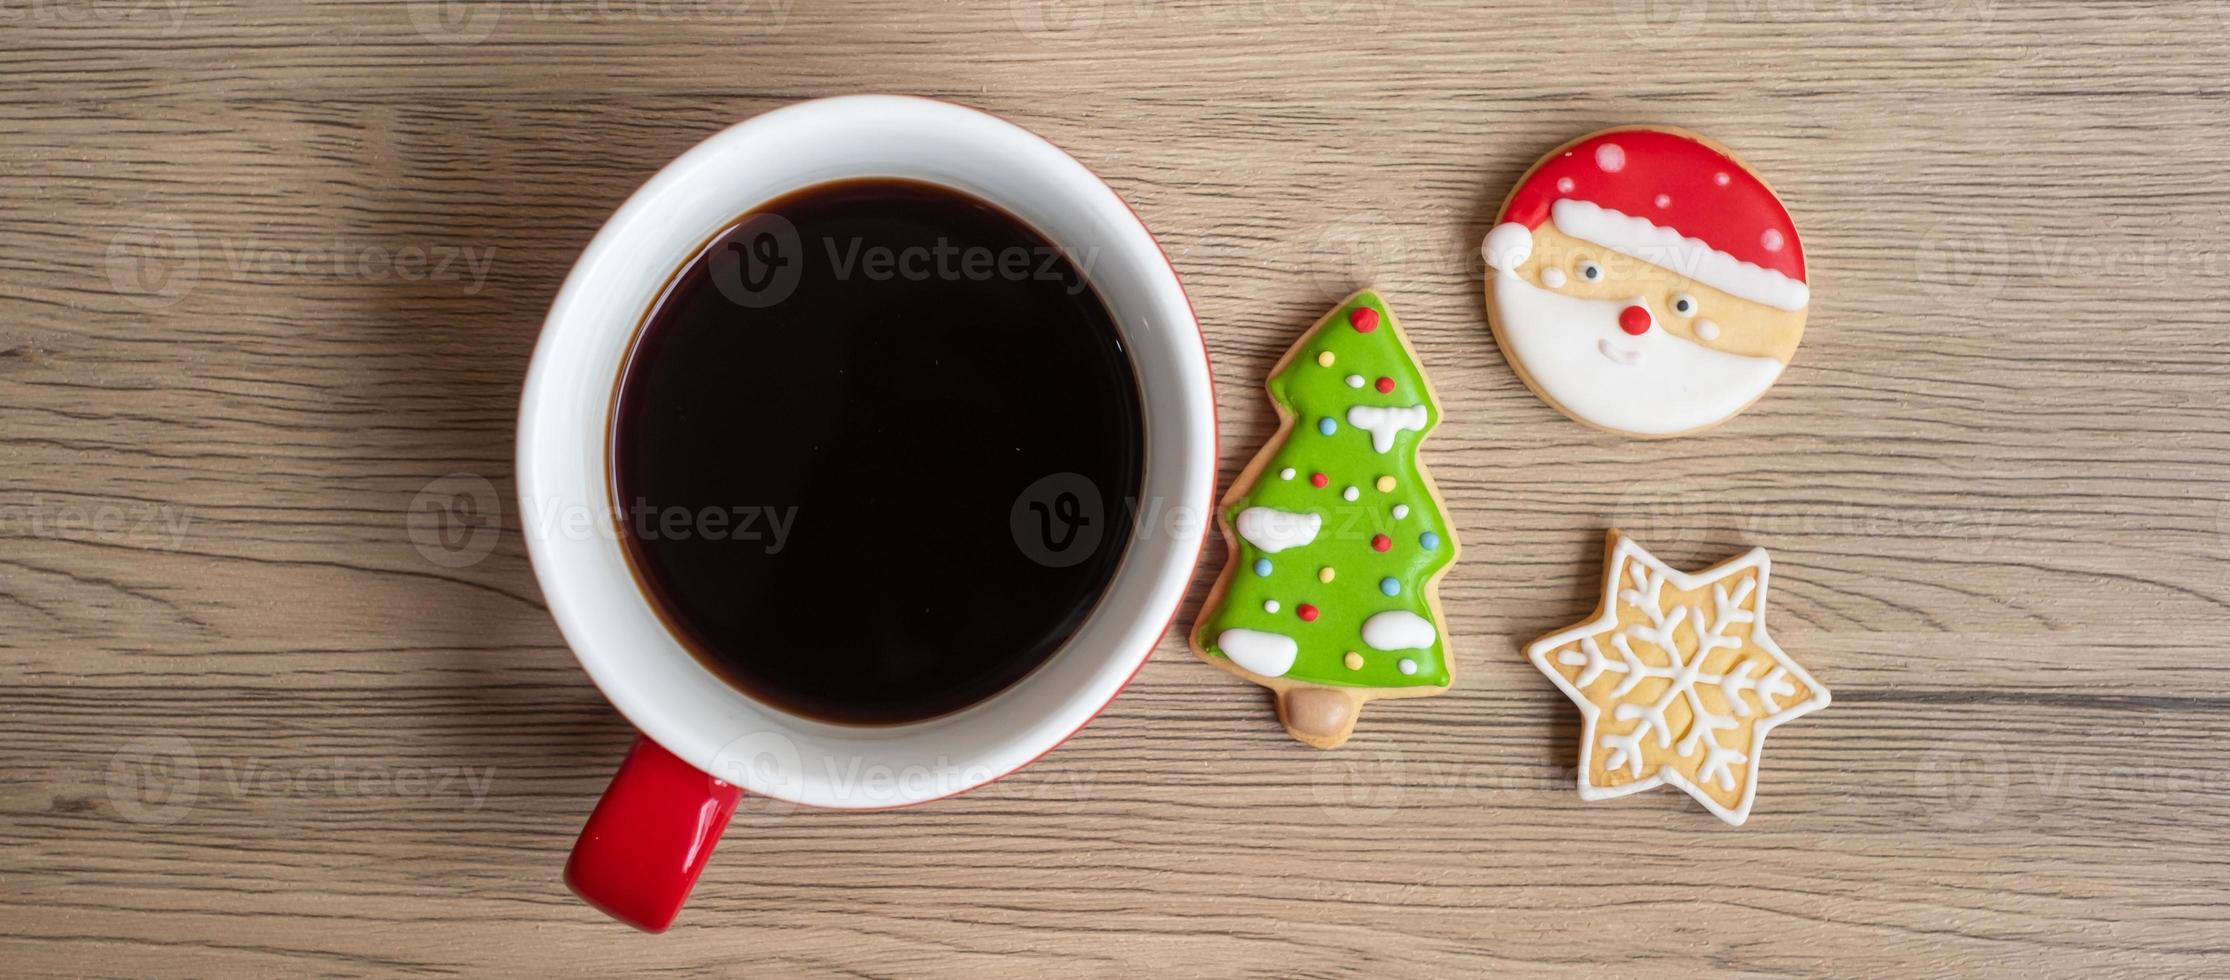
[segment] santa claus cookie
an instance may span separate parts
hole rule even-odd
[[[1552,151],[1521,179],[1483,243],[1490,322],[1505,355],[1528,385],[1545,400],[1579,422],[1638,437],[1670,437],[1706,428],[1739,414],[1774,383],[1799,346],[1809,294],[1801,245],[1790,216],[1763,180],[1721,146],[1690,133],[1651,126],[1598,132]]]
[[[1415,356],[1379,295],[1367,289],[1348,298],[1310,329],[1274,368],[1267,387],[1283,423],[1278,432],[1235,481],[1218,515],[1231,555],[1190,638],[1201,659],[1276,692],[1280,718],[1293,738],[1319,748],[1337,747],[1350,736],[1365,701],[1441,694],[1452,681],[1452,664],[1436,591],[1437,581],[1457,557],[1457,542],[1439,497],[1418,458],[1419,446],[1440,420],[1441,410]]]

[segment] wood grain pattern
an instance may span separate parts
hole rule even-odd
[[[2221,103],[2230,79],[2230,23],[2219,4],[1841,0],[1619,0],[1608,5],[1150,0],[409,3],[17,0],[0,13],[0,718],[0,971],[13,975],[720,974],[891,976],[1468,976],[1490,974],[2202,974],[2229,970],[2230,686],[2223,671],[2230,596],[2230,314]],[[1290,742],[1260,691],[1195,661],[1172,634],[1128,693],[1066,748],[987,791],[899,813],[743,812],[674,933],[635,936],[572,900],[557,878],[565,850],[630,735],[568,655],[539,600],[508,498],[516,394],[542,312],[578,248],[632,187],[689,144],[732,121],[802,97],[879,89],[947,97],[1022,120],[1102,172],[1164,238],[1200,309],[1217,369],[1226,479],[1275,427],[1259,378],[1300,329],[1358,284],[1394,301],[1447,406],[1427,457],[1467,548],[1442,590],[1463,682],[1446,697],[1378,705],[1348,748],[1325,755]],[[1587,129],[1632,120],[1684,125],[1732,144],[1775,183],[1803,227],[1816,291],[1806,342],[1779,388],[1745,416],[1703,438],[1630,442],[1569,423],[1523,388],[1487,336],[1475,246],[1509,184],[1541,151]],[[1571,789],[1577,715],[1516,648],[1591,608],[1603,527],[1614,525],[1689,568],[1761,543],[1775,555],[1775,636],[1836,692],[1836,706],[1776,732],[1754,819],[1732,831],[1674,791],[1582,806]],[[412,537],[413,503],[480,500],[443,538]]]

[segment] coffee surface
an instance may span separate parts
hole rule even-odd
[[[929,184],[877,179],[820,185],[787,195],[743,218],[680,271],[645,320],[622,376],[612,428],[613,481],[625,548],[651,602],[702,662],[756,700],[809,717],[851,724],[895,723],[935,717],[986,699],[1032,671],[1073,635],[1109,584],[1131,536],[1131,504],[1142,484],[1143,422],[1136,372],[1109,311],[1085,277],[1092,255],[1064,253],[1019,220],[973,197]]]

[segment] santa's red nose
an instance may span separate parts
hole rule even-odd
[[[1652,318],[1648,310],[1640,305],[1632,305],[1623,309],[1619,316],[1619,324],[1624,331],[1631,335],[1639,336],[1647,332],[1651,326]]]

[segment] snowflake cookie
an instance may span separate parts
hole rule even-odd
[[[1316,748],[1336,748],[1350,736],[1365,702],[1441,694],[1452,684],[1452,656],[1437,597],[1437,582],[1457,558],[1458,544],[1446,511],[1418,455],[1442,413],[1418,360],[1380,294],[1368,289],[1353,294],[1316,323],[1273,369],[1267,387],[1283,424],[1277,434],[1236,479],[1217,516],[1232,553],[1191,636],[1192,649],[1204,660],[1275,692],[1280,717],[1292,737]]]
[[[1609,532],[1602,603],[1590,620],[1536,641],[1527,650],[1530,660],[1579,706],[1584,722],[1577,787],[1583,800],[1610,799],[1668,783],[1684,790],[1729,824],[1741,825],[1750,813],[1765,736],[1777,725],[1829,705],[1830,693],[1772,641],[1764,619],[1771,559],[1762,547],[1694,575],[1674,570],[1616,530]]]

